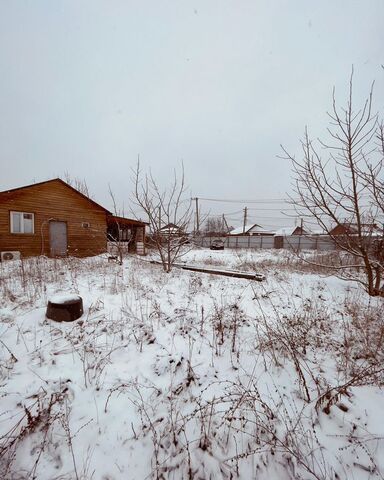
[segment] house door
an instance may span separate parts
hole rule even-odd
[[[68,243],[67,240],[67,226],[66,222],[56,221],[49,221],[50,253],[51,257],[62,256],[66,256],[67,254]]]

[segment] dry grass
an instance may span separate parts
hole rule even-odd
[[[287,478],[327,479],[344,477],[347,448],[363,457],[372,475],[382,476],[376,461],[374,447],[352,430],[331,462],[321,432],[321,418],[338,408],[347,414],[353,402],[353,389],[357,386],[384,384],[384,324],[381,301],[368,303],[347,294],[338,312],[317,293],[310,298],[304,298],[289,310],[281,310],[285,300],[266,290],[253,288],[253,314],[241,307],[241,297],[211,296],[210,306],[197,307],[196,296],[207,294],[207,283],[201,275],[184,273],[183,305],[174,309],[171,318],[157,298],[159,291],[166,289],[169,276],[156,267],[134,260],[125,276],[121,267],[102,258],[58,261],[38,258],[14,264],[1,270],[0,286],[4,303],[19,308],[45,301],[50,285],[70,287],[76,291],[80,281],[93,291],[96,276],[105,291],[120,298],[121,310],[118,318],[109,319],[100,300],[88,309],[88,318],[75,324],[65,332],[63,348],[76,358],[82,369],[83,388],[105,391],[104,412],[113,411],[117,397],[124,397],[135,409],[138,420],[129,433],[129,446],[147,439],[152,444],[151,476],[155,479],[247,478],[250,466],[261,475],[265,475],[271,465]],[[70,403],[65,384],[49,392],[43,392],[26,406],[12,429],[0,438],[2,478],[36,478],[41,459],[51,447],[52,431],[60,431],[73,458],[73,478],[91,478],[86,471],[78,472],[79,460],[71,450]],[[172,341],[181,341],[188,346],[188,355],[167,354],[163,363],[153,367],[168,387],[162,388],[134,379],[126,379],[106,386],[107,373],[115,353],[134,345],[138,352],[144,352],[159,343],[157,331],[172,324]],[[258,270],[265,268],[315,273],[310,264],[284,253],[277,260],[266,259],[254,264],[245,263],[244,257],[238,256],[239,267]],[[38,439],[32,470],[19,472],[16,460],[24,441],[32,437]],[[4,360],[0,364],[3,380],[9,378],[17,358],[4,343],[0,346]],[[201,365],[200,354],[202,350],[209,352],[209,364]],[[293,389],[281,385],[286,375],[292,380]],[[332,254],[323,255],[321,260],[334,261]],[[150,276],[151,282],[143,282],[143,276]],[[232,371],[230,379],[223,377],[228,371]],[[174,301],[169,293],[169,306]],[[45,355],[37,350],[35,355]]]

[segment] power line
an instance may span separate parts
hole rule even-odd
[[[259,211],[280,211],[278,212],[286,211],[290,211],[294,212],[297,211],[293,208],[289,209],[285,208],[266,208],[255,207],[251,208],[248,208],[248,210]]]
[[[278,203],[287,202],[288,200],[287,198],[283,199],[231,199],[222,199],[203,197],[198,197],[200,201],[201,200],[215,202],[236,203]]]
[[[283,216],[285,217],[268,216],[262,216],[256,215],[258,216],[253,216],[250,218],[262,219],[279,220],[287,220],[292,217]],[[298,216],[294,216],[293,218],[298,218]]]
[[[209,213],[204,215],[204,218],[215,218],[222,217],[222,215],[225,215],[228,219],[229,217],[227,216],[239,215],[243,213],[243,210],[238,210],[240,211],[230,212],[223,212],[213,213],[209,212]]]

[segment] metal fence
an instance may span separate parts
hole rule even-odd
[[[195,236],[193,240],[196,245],[209,248],[213,240],[219,238],[223,241],[226,248],[243,249],[276,249],[281,248],[295,250],[311,250],[328,251],[335,250],[336,246],[332,239],[328,236],[323,235],[321,236],[298,235],[284,236],[265,236],[229,236],[225,237],[209,236]]]

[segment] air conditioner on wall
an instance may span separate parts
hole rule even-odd
[[[20,252],[18,251],[2,251],[4,252],[0,252],[0,255],[1,261],[12,260],[19,260],[20,258]]]

